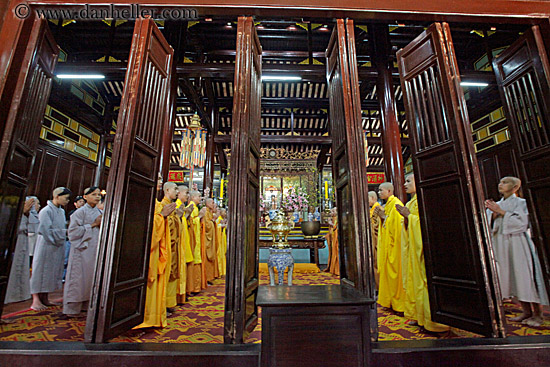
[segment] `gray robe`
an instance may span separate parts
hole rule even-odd
[[[37,238],[37,234],[39,223],[39,217],[34,205],[29,212],[28,223],[28,240],[29,256],[33,256],[36,242]]]
[[[85,204],[84,206],[76,210],[71,216],[68,235],[71,245],[64,289],[64,312],[70,314],[81,310],[74,310],[71,312],[65,312],[67,308],[67,303],[71,303],[84,302],[89,300],[93,282],[97,253],[99,233],[100,226],[92,228],[91,225],[102,212],[96,207],[92,208],[89,204]]]
[[[23,214],[18,231],[18,235],[9,276],[9,277],[5,300],[5,304],[10,303],[23,301],[28,299],[31,297],[30,290],[30,272],[29,265],[28,242],[27,232],[28,228],[28,217]]]
[[[38,235],[32,264],[31,289],[32,294],[52,292],[62,288],[63,261],[64,259],[64,245],[66,237],[66,223],[65,212],[63,208],[57,207],[49,200],[47,204],[39,213],[39,220]]]
[[[514,194],[506,199],[502,199],[496,203],[507,213],[493,220],[492,229],[492,236],[502,297],[505,298],[516,297],[521,301],[548,304],[548,297],[543,279],[541,267],[538,255],[528,231],[529,225],[529,217],[525,199],[519,198]],[[486,210],[490,221],[492,211]]]

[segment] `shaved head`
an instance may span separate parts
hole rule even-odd
[[[369,191],[368,194],[368,202],[370,207],[372,207],[378,200],[378,196],[376,192],[374,191]]]
[[[214,204],[215,204],[213,199],[211,198],[207,198],[205,201],[205,206],[210,209],[213,210],[214,208]]]
[[[394,191],[394,187],[392,183],[388,182],[383,182],[385,183],[380,184],[378,192],[380,198],[384,200],[388,199],[389,197],[393,195]]]
[[[172,188],[177,186],[177,184],[173,182],[165,182],[163,186],[163,190],[165,191]]]
[[[521,187],[521,180],[519,178],[512,176],[507,176],[502,178],[504,179],[502,180],[506,179],[512,182],[514,186]]]
[[[197,204],[200,202],[201,196],[200,192],[195,190],[194,190],[189,193],[189,199]]]
[[[385,182],[381,184],[380,184],[379,188],[382,189],[382,188],[385,189],[390,190],[393,194],[394,190],[394,185],[390,182]]]

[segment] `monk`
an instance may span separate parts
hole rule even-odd
[[[67,232],[65,211],[62,207],[69,203],[71,192],[68,188],[59,187],[53,190],[53,197],[39,213],[39,219],[38,236],[34,252],[32,267],[32,274],[30,280],[30,289],[33,301],[31,306],[32,310],[41,311],[54,304],[49,302],[48,298],[48,294],[62,288],[63,263],[64,259],[64,248]]]
[[[445,332],[450,329],[448,326],[433,322],[431,316],[426,274],[421,230],[414,175],[410,174],[406,176],[404,186],[407,194],[413,195],[407,203],[405,207],[396,203],[395,208],[403,217],[402,224],[402,266],[403,282],[405,293],[405,305],[404,316],[411,321],[409,324],[416,324],[422,327],[429,332]]]
[[[183,185],[178,185],[178,198],[176,202],[177,206],[176,213],[181,221],[181,225],[180,246],[181,250],[179,253],[179,265],[180,275],[178,280],[176,294],[177,292],[177,304],[184,304],[186,300],[187,277],[188,277],[187,271],[190,263],[194,260],[192,251],[190,245],[190,238],[188,222],[188,218],[191,212],[191,208],[186,208],[189,198],[189,190],[187,186]]]
[[[227,241],[227,236],[226,232],[227,222],[227,212],[225,208],[221,208],[217,211],[219,215],[216,221],[217,225],[217,232],[219,240],[218,259],[218,265],[219,269],[220,277],[226,275],[226,263]]]
[[[177,206],[176,204],[177,209],[180,209],[181,206],[183,210],[184,209],[189,199],[189,188],[185,185],[180,184],[179,186],[178,184],[178,197],[176,201]]]
[[[326,271],[327,271],[335,275],[340,275],[339,269],[340,270],[339,260],[338,231],[337,208],[335,207],[330,210],[331,216],[328,221],[329,227],[329,231],[327,241],[329,245],[329,262]]]
[[[180,266],[180,253],[182,249],[180,245],[181,227],[181,220],[173,210],[172,213],[166,217],[166,219],[170,232],[170,242],[168,247],[170,256],[170,273],[167,285],[166,296],[166,305],[169,313],[173,313],[177,304],[177,290],[181,273]],[[164,197],[160,205],[167,205],[175,202],[178,197],[178,186],[173,182],[167,182],[163,184]]]
[[[67,270],[64,288],[63,303],[63,314],[74,317],[87,309],[92,289],[97,256],[100,229],[102,218],[102,212],[97,207],[101,200],[101,191],[99,187],[93,186],[84,190],[83,200],[85,200],[85,204],[81,206],[71,215],[70,224],[68,230],[68,236],[71,244]]]
[[[379,285],[379,274],[377,258],[378,242],[378,233],[380,222],[380,217],[374,213],[376,208],[380,206],[378,202],[378,194],[374,191],[370,191],[368,194],[368,198],[370,210],[370,221],[371,235],[373,254],[374,267],[376,288],[378,289]]]
[[[396,204],[403,205],[401,201],[393,195],[394,191],[394,186],[389,182],[384,182],[379,187],[378,194],[381,199],[386,200],[386,204],[384,208],[379,206],[374,209],[374,213],[380,217],[381,221],[379,226],[378,249],[377,253],[379,277],[379,292],[378,303],[385,308],[391,308],[397,312],[404,312],[404,295],[401,264],[401,223],[402,217],[395,207]]]
[[[188,263],[187,274],[187,283],[186,292],[189,294],[197,293],[201,291],[202,279],[202,270],[201,263],[202,265],[201,246],[201,225],[200,221],[202,217],[198,208],[201,198],[200,192],[194,190],[190,192],[189,197],[190,201],[186,208],[189,210],[189,215],[187,219],[189,227],[189,231],[190,245],[193,256],[193,262]]]
[[[501,178],[498,189],[503,198],[497,202],[488,199],[485,203],[490,221],[495,257],[497,264],[497,270],[502,298],[518,297],[523,312],[509,321],[518,322],[533,327],[542,326],[543,320],[542,305],[549,305],[548,294],[544,282],[540,260],[529,231],[529,215],[525,199],[517,197],[517,193],[521,186],[521,180],[516,177],[509,176]]]
[[[205,207],[201,210],[204,210],[204,215],[201,220],[202,226],[202,234],[203,244],[205,251],[205,257],[203,261],[207,282],[211,282],[218,276],[216,246],[216,228],[213,219],[215,204],[213,198],[206,198],[205,203]]]
[[[146,300],[143,323],[135,327],[137,328],[158,327],[163,327],[167,326],[166,297],[167,284],[170,270],[170,259],[169,248],[171,240],[170,237],[170,229],[166,218],[173,213],[176,208],[176,203],[168,203],[164,205],[156,199],[153,221],[153,229],[151,245],[147,287]],[[158,191],[162,186],[162,177],[159,173],[159,180],[157,186]]]

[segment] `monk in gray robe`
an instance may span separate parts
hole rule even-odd
[[[33,198],[35,202],[29,213],[28,220],[27,230],[28,234],[28,239],[29,257],[31,261],[33,256],[36,242],[39,223],[39,218],[38,214],[40,210],[40,203],[39,199],[35,196],[31,196],[28,198]],[[32,264],[32,261],[29,262]]]
[[[498,188],[503,197],[500,201],[487,200],[485,204],[491,225],[493,243],[501,292],[503,298],[517,297],[522,307],[522,314],[509,320],[532,326],[540,326],[543,322],[541,304],[548,305],[548,297],[544,283],[539,258],[528,231],[529,225],[529,216],[525,199],[515,196],[521,185],[521,181],[515,177],[505,177],[500,180]]]
[[[38,236],[34,252],[32,267],[32,275],[30,280],[31,292],[33,299],[31,308],[35,310],[43,310],[52,305],[48,299],[48,293],[61,289],[62,285],[63,264],[64,256],[64,245],[67,233],[65,212],[62,207],[69,203],[71,192],[68,188],[58,187],[53,192],[53,199],[39,212],[39,221]]]
[[[9,275],[5,300],[5,304],[23,301],[28,299],[31,297],[30,290],[30,275],[28,245],[28,224],[30,209],[35,206],[35,199],[31,197],[27,197],[24,205],[23,214],[18,231],[18,236]]]
[[[101,200],[101,193],[99,187],[89,187],[84,192],[84,198],[87,202],[72,214],[68,231],[68,235],[71,245],[64,289],[63,306],[63,313],[69,316],[78,316],[82,310],[86,310],[90,297],[96,261],[100,227],[102,218],[102,214],[99,208],[97,207]]]

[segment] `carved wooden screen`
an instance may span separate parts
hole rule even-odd
[[[550,65],[547,51],[544,45],[538,26],[534,26],[492,62],[505,108],[508,123],[517,154],[524,195],[527,200],[534,237],[541,259],[545,265],[546,280],[550,279],[550,267],[548,255],[550,254],[550,175],[547,170],[550,165]]]
[[[421,221],[427,277],[428,281],[432,320],[481,334],[497,336],[502,332],[500,298],[494,286],[496,276],[483,202],[483,194],[464,97],[460,84],[460,78],[448,25],[435,23],[408,45],[397,53],[400,77],[409,124],[413,137],[413,161]]]
[[[107,187],[107,198],[100,236],[100,244],[93,289],[85,335],[85,341],[103,342],[123,332],[142,322],[143,318],[153,214],[158,173],[160,164],[163,138],[163,133],[168,127],[170,115],[167,106],[172,75],[173,52],[152,19],[136,19],[128,67],[118,120],[113,150],[113,155]]]
[[[342,282],[356,288],[367,295],[374,296],[373,276],[372,257],[368,205],[368,182],[364,155],[365,151],[362,124],[353,21],[338,19],[326,52],[327,62],[327,77],[330,107],[330,128],[332,140],[333,164],[333,176],[336,187],[338,212],[340,271]]]
[[[59,48],[55,42],[44,19],[32,18],[23,22],[10,68],[6,71],[0,103],[0,124],[3,130],[2,143],[0,150],[0,284],[0,314],[3,307],[12,257],[16,245],[18,229],[23,210],[27,188],[29,184],[42,121],[50,94],[53,74],[59,52]]]
[[[226,286],[224,342],[229,343],[243,343],[248,333],[254,329],[258,318],[256,302],[258,283],[258,228],[260,145],[261,111],[261,59],[262,49],[251,17],[240,17],[238,20],[236,57],[231,139],[231,168],[228,197],[228,262]]]

